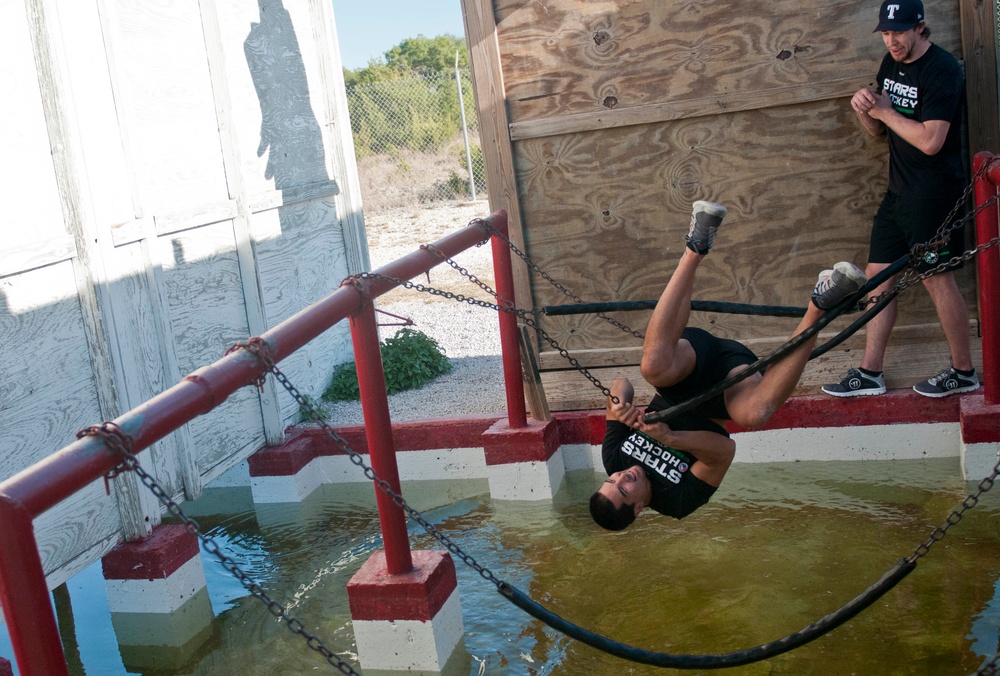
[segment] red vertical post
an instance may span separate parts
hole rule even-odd
[[[401,490],[382,364],[374,305],[372,298],[365,298],[360,310],[349,318],[364,421],[371,465],[378,477],[388,483],[397,494],[401,494]],[[405,574],[412,570],[412,559],[408,538],[405,513],[377,485],[375,490],[385,552],[387,572],[391,575]]]
[[[525,428],[527,423],[519,339],[516,315],[509,312],[499,312],[499,323],[501,350],[509,425],[512,429]],[[513,308],[515,299],[510,247],[500,237],[493,235],[491,239],[495,278],[499,303],[503,306],[506,302]],[[503,212],[503,218],[493,222],[493,226],[507,237],[507,216]]]
[[[977,262],[979,285],[979,303],[983,358],[984,404],[989,405],[1000,404],[1000,327],[997,314],[1000,310],[1000,250],[995,246],[980,253]],[[977,239],[979,244],[985,244],[998,236],[998,210],[995,202],[976,215]],[[975,201],[978,208],[997,195],[998,168],[996,164],[990,172],[976,179],[975,190]],[[991,153],[979,152],[974,157],[974,173],[978,176],[982,168],[997,157]]]
[[[33,516],[19,503],[0,493],[0,563],[7,574],[0,576],[0,599],[18,666],[23,676],[62,676],[68,671],[33,529]]]

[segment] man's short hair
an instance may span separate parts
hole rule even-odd
[[[628,527],[636,518],[634,508],[628,504],[623,504],[616,508],[611,500],[599,492],[595,492],[590,499],[590,510],[593,520],[601,527],[611,531],[621,531]]]

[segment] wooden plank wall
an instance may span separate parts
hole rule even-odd
[[[873,31],[880,2],[728,2],[464,0],[479,108],[494,104],[500,81],[512,158],[506,168],[516,179],[516,233],[532,261],[587,302],[657,299],[680,254],[693,200],[709,198],[731,209],[713,251],[700,271],[695,299],[803,306],[819,271],[842,259],[864,266],[872,217],[888,177],[885,139],[872,139],[861,131],[848,102],[857,89],[872,81],[885,47]],[[905,293],[887,365],[890,386],[906,386],[948,364],[947,350],[926,292]],[[637,378],[641,342],[591,314],[541,318],[542,328],[607,382],[624,368]],[[603,396],[543,341],[539,360],[547,398],[553,411],[603,406]],[[794,320],[696,313],[691,323],[749,343],[761,352],[777,345],[795,326]],[[955,0],[925,2],[934,41],[962,58],[959,3]],[[862,335],[808,367],[801,392],[831,379],[857,361]],[[535,273],[517,286],[519,306],[558,305],[568,299]],[[963,291],[975,309],[974,265],[959,274]],[[649,312],[615,313],[616,319],[642,331]],[[494,43],[501,76],[483,65]],[[488,156],[487,163],[505,169],[504,157]],[[920,343],[919,355],[907,347]]]
[[[0,336],[7,348],[0,352],[0,426],[4,429],[0,479],[11,476],[71,442],[77,429],[120,415],[177,382],[185,374],[222,357],[228,345],[259,334],[336,289],[343,278],[368,266],[353,154],[344,148],[350,136],[331,9],[323,0],[203,0],[197,3],[138,3],[122,0],[63,3],[52,0],[0,3],[0,77],[6,85],[1,117],[12,130],[12,161],[4,164],[4,239],[0,247]],[[171,495],[187,498],[268,442],[280,441],[286,424],[297,420],[298,405],[271,383],[261,396],[250,386],[153,447],[140,459]],[[122,540],[142,536],[160,520],[161,506],[131,475],[116,478],[114,498],[107,497],[100,481],[41,517],[35,525],[50,586],[59,584]],[[352,358],[347,326],[334,329],[282,363],[282,369],[303,393],[319,396],[335,365]]]

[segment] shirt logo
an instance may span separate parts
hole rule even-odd
[[[688,463],[670,449],[661,445],[650,438],[638,432],[633,432],[621,446],[621,452],[637,461],[671,483],[678,484],[689,467]]]

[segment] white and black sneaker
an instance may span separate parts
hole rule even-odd
[[[938,398],[961,393],[973,391],[979,388],[980,384],[974,368],[970,376],[959,374],[953,366],[950,366],[938,374],[914,386],[913,390],[924,396]]]
[[[846,261],[837,263],[832,270],[825,270],[820,273],[811,295],[812,302],[819,308],[823,310],[829,310],[835,307],[845,299],[859,290],[867,280],[864,273],[851,263]]]
[[[837,397],[847,397],[880,395],[885,393],[886,389],[883,374],[870,375],[853,368],[848,370],[847,375],[838,383],[824,385],[821,389],[824,393]]]
[[[714,243],[718,228],[727,213],[727,208],[719,204],[702,200],[692,203],[692,214],[688,233],[685,238],[687,247],[701,255],[706,255]]]

